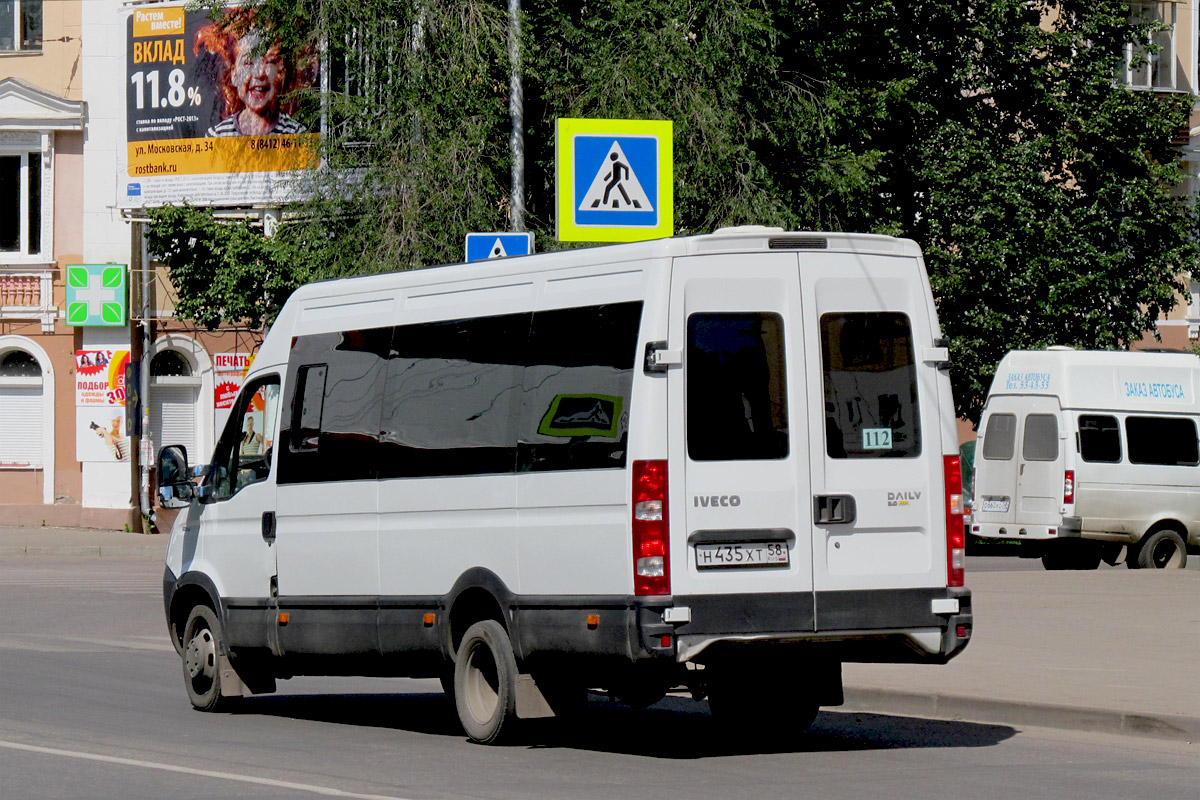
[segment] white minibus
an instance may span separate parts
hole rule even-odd
[[[921,255],[915,243],[891,237],[747,227],[698,236],[558,252],[315,283],[295,291],[269,330],[208,465],[190,471],[180,447],[165,447],[159,462],[163,502],[183,509],[171,534],[164,583],[166,617],[193,706],[210,711],[241,695],[273,691],[276,680],[302,674],[438,677],[473,742],[497,742],[518,718],[580,710],[592,690],[643,706],[671,691],[689,691],[734,725],[770,719],[803,731],[821,707],[842,703],[842,662],[943,663],[964,649],[972,633],[970,594],[963,584],[962,496],[948,364]]]
[[[1046,569],[1096,569],[1102,560],[1114,565],[1123,559],[1132,568],[1186,567],[1187,547],[1200,544],[1200,452],[1198,444],[1200,358],[1185,353],[1088,351],[1054,348],[1042,351],[1011,351],[1000,362],[980,420],[981,436],[975,451],[972,534],[983,539],[1018,542],[1023,556],[1041,557]]]

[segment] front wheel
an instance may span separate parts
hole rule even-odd
[[[222,697],[221,689],[220,658],[225,655],[222,629],[216,614],[211,608],[202,605],[193,608],[185,625],[184,631],[182,661],[185,684],[189,698],[194,708],[203,711],[216,711],[225,709],[233,698]]]
[[[495,620],[486,620],[475,623],[467,630],[457,651],[454,676],[454,698],[459,718],[469,739],[479,744],[495,744],[516,725],[516,688],[517,668],[511,643],[503,626]]]
[[[1136,559],[1138,568],[1168,569],[1177,568],[1181,569],[1186,567],[1187,557],[1186,546],[1182,536],[1176,531],[1171,529],[1164,529],[1152,533],[1143,540],[1138,548]]]

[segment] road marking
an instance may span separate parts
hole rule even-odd
[[[246,775],[191,768],[162,763],[102,755],[78,751],[71,751],[0,740],[0,748],[100,762],[191,775],[221,779],[250,784],[307,792],[320,795],[333,797],[356,798],[362,800],[407,800],[401,797],[349,792],[327,787],[283,781]]]

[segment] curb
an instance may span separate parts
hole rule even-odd
[[[145,560],[162,560],[165,556],[166,550],[165,546],[105,545],[59,546],[27,545],[0,545],[0,557],[26,556],[31,557],[86,557],[119,558]]]
[[[967,720],[979,722],[1032,726],[1123,735],[1132,735],[1192,742],[1200,741],[1200,717],[1169,714],[1149,714],[1061,705],[1019,702],[951,695],[910,693],[876,689],[846,687],[845,703],[839,710],[898,714],[949,720]]]

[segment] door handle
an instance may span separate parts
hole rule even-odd
[[[815,495],[814,500],[814,523],[818,525],[843,524],[853,523],[856,519],[856,505],[854,497],[849,495]]]
[[[270,546],[276,540],[276,516],[274,511],[267,511],[262,513],[262,537]]]

